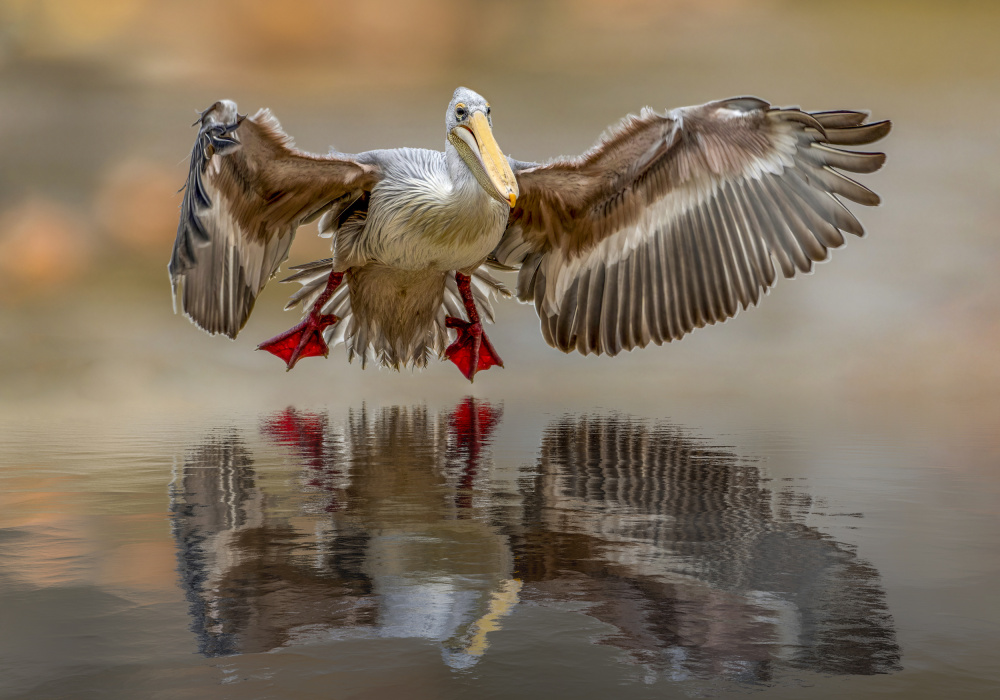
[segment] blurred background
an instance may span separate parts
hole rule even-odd
[[[468,85],[492,101],[497,141],[517,159],[538,160],[585,151],[607,126],[647,105],[659,110],[743,94],[807,109],[870,109],[874,119],[892,118],[895,130],[883,143],[888,166],[863,181],[884,196],[882,208],[856,212],[870,234],[837,252],[810,277],[780,282],[760,308],[667,346],[612,359],[563,355],[543,344],[532,308],[507,302],[490,334],[507,367],[477,377],[475,393],[566,399],[608,397],[606,402],[739,398],[794,408],[795,397],[904,410],[974,403],[993,408],[1000,393],[1000,315],[1000,233],[1000,132],[993,116],[1000,113],[1000,4],[993,2],[706,0],[528,0],[500,4],[483,0],[310,0],[276,3],[259,0],[0,0],[0,415],[51,415],[143,410],[188,410],[202,406],[310,404],[343,397],[387,400],[446,399],[469,389],[450,363],[403,375],[348,365],[341,347],[286,374],[278,360],[253,348],[298,320],[281,309],[293,286],[271,283],[237,342],[209,337],[173,312],[166,270],[198,111],[220,98],[235,99],[244,113],[270,106],[299,147],[314,152],[406,146],[444,148],[443,112],[456,85]],[[327,256],[328,243],[302,228],[289,265]]]

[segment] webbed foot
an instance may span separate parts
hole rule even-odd
[[[496,352],[483,330],[480,321],[469,322],[453,317],[446,317],[446,327],[457,329],[458,335],[456,339],[446,350],[444,355],[456,365],[466,378],[473,382],[475,374],[479,371],[488,369],[494,365],[503,367],[503,361]]]
[[[318,356],[328,357],[329,347],[323,336],[323,330],[341,320],[335,315],[322,315],[310,313],[303,321],[291,329],[260,344],[257,349],[263,349],[275,355],[285,361],[287,370],[291,370],[300,358]]]

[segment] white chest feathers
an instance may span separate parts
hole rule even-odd
[[[400,148],[398,162],[385,169],[385,178],[373,189],[366,226],[359,242],[368,258],[396,268],[417,270],[434,269],[445,271],[465,269],[479,264],[497,245],[506,227],[510,207],[489,196],[468,170],[451,175],[443,153]]]

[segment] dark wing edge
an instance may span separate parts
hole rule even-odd
[[[269,110],[263,109],[249,118],[238,114],[236,103],[224,99],[203,112],[198,122],[199,132],[192,151],[175,243],[168,267],[176,312],[179,300],[181,312],[206,332],[235,338],[248,319],[258,294],[286,258],[298,226],[334,209],[346,209],[374,185],[378,178],[377,169],[344,155],[318,156],[297,150]]]
[[[491,257],[497,266],[518,267],[517,298],[535,304],[545,341],[562,351],[614,355],[624,350],[679,339],[694,329],[726,320],[758,302],[776,282],[775,265],[787,279],[806,272],[844,242],[843,232],[863,237],[864,229],[839,198],[870,206],[880,203],[877,194],[840,172],[871,173],[883,166],[885,155],[838,148],[868,144],[883,138],[891,129],[890,121],[864,123],[869,113],[844,110],[808,113],[795,108],[774,108],[758,98],[741,97],[659,114],[646,109],[639,117],[628,117],[585,155],[541,165],[511,161],[521,192],[504,236]]]

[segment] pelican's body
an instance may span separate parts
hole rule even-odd
[[[444,318],[437,318],[443,303],[446,284],[456,271],[470,274],[482,264],[501,239],[511,210],[508,204],[488,195],[461,161],[450,143],[444,153],[421,149],[402,149],[371,153],[372,161],[382,163],[383,178],[372,190],[363,227],[348,226],[334,232],[334,257],[330,269],[341,271],[353,270],[349,278],[351,320],[344,326],[345,332],[354,324],[348,336],[352,355],[357,347],[364,363],[371,356],[391,366],[425,363],[429,356],[439,354],[445,347]],[[337,306],[335,314],[345,319],[348,309]],[[367,354],[365,340],[372,347]],[[441,332],[434,333],[435,321]]]
[[[444,152],[408,148],[316,156],[296,150],[266,109],[249,118],[238,116],[235,103],[220,100],[202,115],[169,273],[185,314],[205,330],[235,337],[246,322],[258,292],[284,261],[297,226],[319,218],[319,234],[333,236],[332,258],[300,267],[290,279],[303,283],[288,305],[309,304],[303,323],[261,345],[293,366],[300,357],[328,354],[328,341],[346,342],[349,354],[393,367],[424,365],[433,354],[453,360],[467,377],[502,362],[483,332],[478,310],[492,321],[491,294],[511,295],[488,271],[489,267],[518,270],[517,298],[535,303],[545,340],[561,350],[609,354],[679,338],[694,328],[724,320],[756,302],[776,280],[775,266],[787,277],[806,271],[844,241],[841,231],[861,235],[864,230],[836,196],[871,205],[878,196],[837,171],[871,172],[882,165],[885,156],[831,147],[871,143],[888,133],[889,122],[864,123],[865,113],[775,109],[757,98],[737,98],[660,114],[648,111],[627,119],[584,156],[538,165],[504,157],[493,137],[489,105],[478,93],[459,87],[448,106]]]

